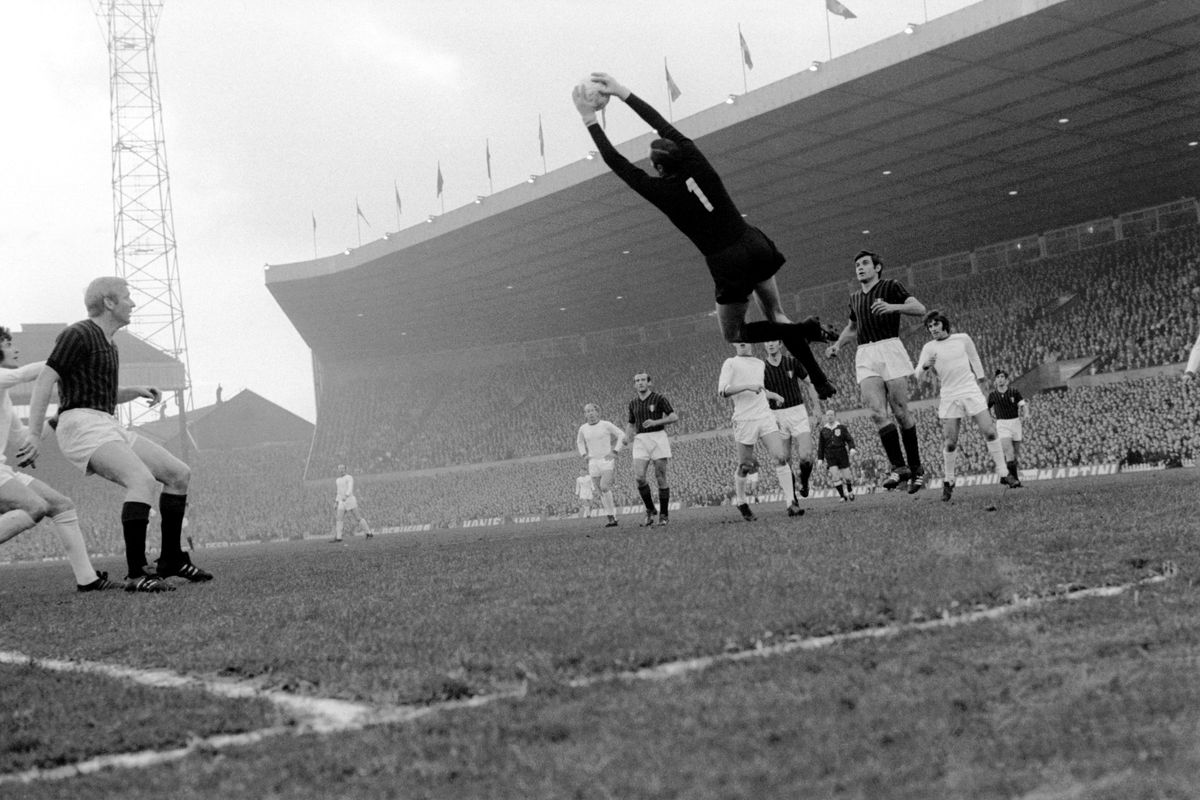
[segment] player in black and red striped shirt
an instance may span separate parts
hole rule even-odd
[[[658,175],[652,176],[632,164],[613,147],[596,118],[596,111],[577,85],[573,93],[574,102],[604,162],[622,181],[661,211],[703,254],[715,287],[718,320],[726,342],[753,343],[779,339],[804,366],[821,399],[836,393],[815,359],[807,343],[834,340],[837,331],[822,326],[815,316],[793,324],[783,311],[775,275],[786,259],[762,231],[748,224],[729,195],[718,174],[693,141],[679,131],[647,103],[606,73],[592,73],[591,80],[600,86],[601,94],[620,98],[662,137],[650,143],[650,160]],[[747,323],[745,317],[753,294],[766,320]]]
[[[819,420],[822,415],[819,400],[801,364],[794,358],[784,353],[779,341],[769,341],[764,344],[766,351],[764,375],[764,388],[782,397],[782,402],[770,401],[781,433],[784,437],[789,461],[795,456],[798,469],[793,471],[799,482],[795,493],[800,497],[808,498],[810,477],[813,469],[813,451],[812,420]]]
[[[630,401],[623,444],[631,445],[633,470],[638,491],[648,513],[642,527],[654,526],[656,510],[646,475],[649,465],[653,462],[658,494],[658,525],[665,526],[669,520],[670,489],[667,480],[667,466],[672,453],[665,427],[678,421],[679,417],[667,398],[652,390],[652,379],[646,371],[634,375],[634,384],[637,395]]]
[[[57,382],[60,396],[56,434],[63,456],[86,474],[96,473],[126,489],[121,515],[128,569],[126,591],[157,592],[174,590],[163,578],[178,576],[193,582],[210,581],[213,576],[192,564],[180,543],[191,468],[160,445],[123,427],[114,415],[118,404],[145,397],[153,405],[162,399],[157,386],[119,386],[119,356],[113,338],[119,329],[129,324],[135,305],[125,278],[106,276],[92,280],[84,294],[89,317],[61,331],[32,392],[29,415],[30,429],[18,454],[22,465],[33,464],[39,453],[41,431],[53,387]],[[152,504],[160,486],[159,509],[162,535],[160,557],[155,571],[146,562],[146,534]]]
[[[925,478],[919,452],[916,422],[908,406],[909,393],[908,380],[914,373],[914,367],[899,337],[901,315],[924,316],[927,308],[898,281],[880,278],[884,263],[877,254],[862,250],[854,258],[855,274],[861,289],[851,295],[849,321],[839,338],[825,350],[828,357],[836,357],[842,346],[857,340],[855,370],[863,402],[867,405],[891,466],[891,472],[882,484],[889,491],[907,480],[910,495],[925,487]],[[896,421],[889,419],[889,408]]]
[[[1024,399],[1019,390],[1011,386],[1007,372],[1001,369],[996,371],[994,377],[994,390],[988,394],[987,404],[996,422],[998,436],[1002,446],[1010,480],[1008,484],[1011,488],[1022,488],[1019,478],[1019,454],[1023,436],[1022,420],[1028,417],[1028,402]]]

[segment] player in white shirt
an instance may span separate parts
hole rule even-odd
[[[614,478],[616,453],[622,449],[625,435],[624,431],[609,421],[601,420],[599,407],[594,402],[584,405],[585,422],[580,427],[577,434],[577,450],[585,458],[589,477],[596,484],[607,519],[605,527],[614,527],[618,525],[615,513],[615,505],[612,489]]]
[[[1186,384],[1194,379],[1197,372],[1200,368],[1200,335],[1198,335],[1189,355],[1182,378],[1182,382]]]
[[[988,410],[986,398],[980,384],[986,382],[981,361],[971,337],[964,333],[951,334],[951,322],[941,311],[933,310],[924,315],[924,323],[932,338],[922,349],[916,368],[917,377],[930,381],[935,374],[941,383],[938,415],[942,421],[944,448],[944,477],[942,501],[950,501],[954,487],[957,446],[961,419],[966,416],[974,419],[984,437],[1001,483],[1008,487],[1010,482],[995,424]]]
[[[7,464],[4,452],[6,443],[18,443],[24,440],[26,427],[16,415],[8,390],[18,385],[35,381],[41,373],[44,361],[17,367],[19,351],[14,345],[10,331],[0,325],[0,443],[0,512],[0,544],[35,526],[42,518],[49,517],[64,548],[76,579],[77,589],[82,592],[123,588],[121,583],[108,580],[106,573],[95,571],[90,561],[74,504],[71,500],[30,475],[15,470]]]
[[[756,518],[750,510],[745,493],[747,475],[756,469],[754,451],[756,443],[761,440],[775,461],[775,472],[787,503],[789,516],[799,516],[803,514],[796,501],[792,470],[789,464],[786,444],[768,400],[783,401],[781,396],[764,388],[765,365],[763,361],[753,355],[753,345],[748,343],[734,343],[735,356],[726,359],[722,365],[718,382],[718,394],[733,401],[733,435],[739,451],[739,464],[734,476],[734,486],[738,508],[745,520],[752,521]]]
[[[335,521],[335,534],[332,541],[336,543],[343,541],[344,519],[345,514],[349,512],[355,517],[367,538],[372,538],[374,534],[365,518],[359,510],[357,498],[354,493],[354,478],[347,473],[345,465],[338,464],[338,476],[336,480]]]

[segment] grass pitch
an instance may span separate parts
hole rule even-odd
[[[194,557],[218,579],[165,595],[76,595],[64,563],[0,568],[0,649],[239,679],[305,696],[340,698],[374,706],[423,705],[521,690],[523,697],[360,731],[290,736],[142,770],[2,787],[32,798],[68,795],[178,797],[1097,797],[1186,797],[1200,782],[1197,594],[1196,473],[1177,471],[1030,484],[1028,489],[962,488],[948,505],[937,492],[869,495],[852,504],[813,502],[803,518],[788,519],[781,505],[759,505],[757,523],[743,523],[730,507],[677,512],[668,528],[640,529],[627,517],[615,531],[590,520],[355,539],[343,547],[319,541],[200,551]],[[173,714],[102,679],[76,676],[87,688],[55,690],[62,677],[21,666],[0,672],[5,684],[18,669],[22,690],[0,695],[0,775],[208,732],[233,732],[276,723],[278,712],[182,695]],[[1170,562],[1178,576],[1110,599],[1051,603],[988,622],[715,666],[668,681],[631,681],[617,677],[631,669],[820,635],[930,619],[1080,587],[1126,584],[1152,575]],[[76,735],[103,712],[148,734],[134,742],[108,733]],[[31,736],[28,720],[50,706],[50,721]]]

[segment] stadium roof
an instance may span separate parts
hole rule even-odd
[[[778,281],[785,294],[850,277],[850,257],[863,246],[877,251],[896,266],[1195,195],[1200,175],[1200,101],[1200,3],[1185,0],[986,0],[957,12],[752,92],[675,123],[708,154],[746,217],[769,234],[789,259]],[[599,160],[584,160],[338,256],[267,268],[266,285],[318,358],[428,352],[552,337],[688,315],[712,309],[712,287],[698,252],[654,209],[627,189]],[[631,161],[645,157],[651,134],[617,146]]]
[[[246,388],[227,400],[188,411],[186,420],[193,447],[203,450],[222,450],[254,447],[265,444],[292,443],[306,443],[311,441],[314,425]],[[137,426],[137,430],[171,449],[177,450],[179,437],[179,418],[174,416]]]

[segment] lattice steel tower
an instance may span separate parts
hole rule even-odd
[[[155,44],[155,35],[162,7],[162,0],[97,0],[94,10],[105,28],[110,68],[110,105],[112,136],[112,181],[114,220],[114,253],[116,274],[128,280],[136,307],[129,332],[177,360],[183,370],[175,369],[174,386],[160,379],[158,385],[166,392],[172,392],[180,418],[181,440],[186,452],[188,437],[184,428],[186,411],[192,407],[185,321],[179,279],[170,186],[163,129]],[[133,402],[121,406],[124,420],[131,424],[160,413]]]

